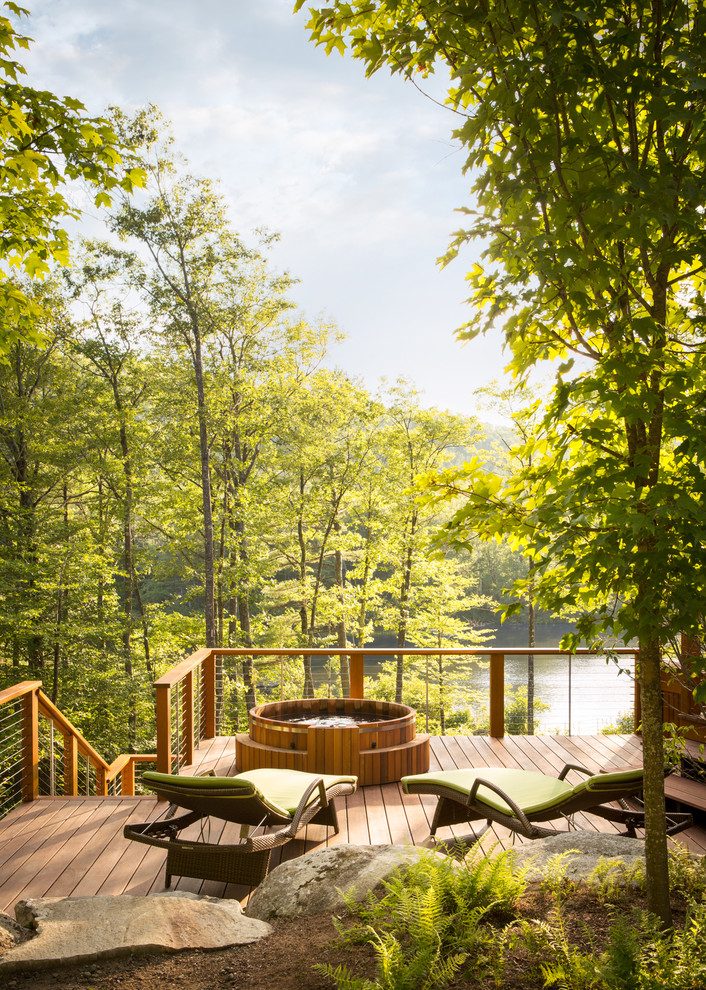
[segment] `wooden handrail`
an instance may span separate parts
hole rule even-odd
[[[156,754],[121,754],[111,763],[106,776],[106,785],[121,775],[121,796],[134,796],[135,786],[135,764],[145,762],[156,762],[157,758]]]
[[[70,734],[76,741],[79,752],[85,757],[98,769],[108,772],[109,764],[104,759],[41,690],[41,687],[37,693],[39,711],[57,726],[64,733]]]
[[[154,683],[172,683],[180,678],[173,679],[171,675],[178,671],[192,669],[208,654],[227,656],[239,655],[250,656],[296,657],[301,656],[346,656],[356,652],[378,656],[397,656],[401,654],[412,656],[490,656],[495,653],[523,656],[529,655],[560,656],[595,655],[603,651],[587,648],[578,648],[574,651],[550,647],[504,647],[500,650],[496,647],[460,647],[456,648],[380,647],[368,646],[363,648],[352,645],[346,648],[336,647],[309,647],[287,648],[253,647],[215,647],[211,649],[201,649],[182,662]],[[616,647],[609,650],[610,654],[634,656],[636,648],[628,647]]]
[[[40,689],[42,685],[42,681],[25,681],[9,687],[0,691],[0,706],[6,703],[16,699],[26,694],[35,692]]]
[[[113,779],[130,763],[156,762],[156,754],[134,754],[122,753],[109,766],[107,772],[107,777],[108,781]]]
[[[226,651],[220,650],[213,650],[206,648],[202,648],[182,661],[153,683],[155,687],[172,687],[181,680],[188,673],[194,670],[205,659],[209,657],[214,653],[223,653]]]
[[[500,649],[494,647],[421,648],[417,647],[361,648],[352,645],[348,647],[306,647],[284,648],[260,647],[222,647],[198,650],[155,682],[156,696],[158,770],[169,773],[173,767],[171,693],[179,684],[183,684],[183,717],[179,725],[179,752],[176,763],[181,764],[183,739],[184,763],[191,760],[194,746],[203,738],[212,738],[216,735],[215,704],[216,685],[215,666],[217,657],[251,657],[279,659],[285,658],[346,656],[350,657],[350,681],[351,697],[364,698],[364,660],[367,653],[379,657],[394,657],[403,654],[408,657],[438,657],[443,656],[488,658],[490,663],[489,728],[491,737],[504,736],[505,704],[504,660],[506,656],[558,656],[593,655],[598,651],[582,647],[574,651],[542,647],[513,647]],[[195,729],[194,672],[200,668],[206,711],[201,735]],[[616,655],[635,656],[636,650],[630,647],[614,647],[610,651]]]
[[[109,783],[121,775],[121,793],[125,796],[134,796],[134,765],[143,762],[156,762],[157,754],[121,754],[110,764],[101,756],[43,692],[41,681],[24,681],[0,691],[0,706],[15,701],[22,702],[19,714],[21,729],[21,790],[23,802],[31,801],[39,797],[39,715],[44,716],[63,736],[63,759],[64,797],[78,794],[78,756],[82,755],[95,770],[97,795],[106,797]]]

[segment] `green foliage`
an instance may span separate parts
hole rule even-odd
[[[432,990],[437,987],[443,987],[453,978],[465,959],[463,955],[448,956],[442,957],[439,948],[435,943],[434,930],[425,931],[426,938],[422,940],[412,935],[410,940],[415,949],[412,955],[393,935],[378,936],[372,933],[371,940],[378,962],[378,975],[376,981],[357,977],[341,965],[335,968],[330,965],[315,965],[315,969],[333,979],[339,990],[417,990]]]
[[[686,900],[688,911],[685,928],[666,935],[657,919],[637,911],[625,911],[637,889],[644,892],[644,869],[604,861],[588,879],[587,886],[566,878],[572,851],[551,858],[541,885],[550,903],[546,921],[517,917],[517,905],[526,888],[526,870],[513,872],[511,851],[496,856],[470,853],[461,863],[429,854],[388,879],[381,899],[372,894],[360,905],[349,899],[347,907],[354,920],[336,923],[342,939],[346,944],[371,944],[377,956],[378,976],[374,982],[354,976],[347,967],[320,967],[341,988],[372,990],[376,987],[444,986],[465,962],[465,979],[472,984],[493,980],[496,987],[504,986],[505,968],[511,951],[528,960],[528,981],[540,977],[546,986],[568,990],[651,990],[673,986],[681,990],[695,990],[706,987],[706,966],[701,949],[706,935],[705,868],[684,850],[676,848],[669,859],[673,892]],[[593,933],[583,924],[579,945],[571,932],[572,896],[579,892],[583,901],[590,891],[613,919],[606,947],[599,953]],[[424,960],[424,967],[417,967],[415,960]]]
[[[510,735],[523,735],[528,734],[528,690],[523,686],[506,692],[505,705],[505,730]],[[533,704],[535,714],[549,710],[551,706],[535,697]],[[540,725],[540,719],[535,717],[533,721],[532,732],[536,731]]]
[[[539,954],[548,954],[552,961],[540,963],[540,968],[546,987],[556,987],[560,990],[589,990],[596,985],[596,967],[593,952],[586,953],[576,947],[567,937],[566,920],[561,911],[557,911],[550,927],[538,926],[538,931],[542,937],[537,939],[535,951]]]
[[[675,894],[682,897],[686,900],[698,903],[706,902],[706,861],[704,857],[698,858],[691,854],[685,846],[677,842],[670,843],[669,864],[670,890]]]
[[[670,935],[657,935],[655,924],[650,926],[649,937],[643,946],[640,961],[638,984],[639,990],[660,990],[667,986],[672,990],[704,990],[706,986],[706,960],[703,953],[703,946],[706,940],[706,903],[692,904],[688,912],[683,929]]]
[[[595,974],[602,985],[620,990],[638,990],[640,983],[638,975],[641,952],[645,938],[644,926],[648,924],[646,919],[634,917],[630,920],[621,917],[612,927],[610,943],[606,951],[602,954],[595,967]],[[657,926],[651,925],[651,937],[657,940],[660,936]]]
[[[32,89],[21,81],[27,71],[14,56],[18,49],[29,49],[30,39],[20,34],[8,16],[0,16],[0,223],[2,231],[0,286],[0,359],[6,360],[12,344],[22,339],[39,342],[37,305],[15,274],[21,273],[30,279],[42,279],[51,271],[53,263],[68,264],[70,240],[61,225],[65,219],[80,215],[66,187],[75,180],[84,180],[95,188],[95,206],[109,206],[113,189],[129,190],[143,181],[143,173],[106,120],[86,116],[84,105],[69,96],[62,99],[49,92]],[[4,4],[5,11],[18,19],[29,12],[12,1]]]
[[[328,51],[349,49],[371,74],[384,66],[417,82],[437,70],[451,74],[447,100],[462,120],[454,135],[464,147],[475,200],[444,261],[454,258],[468,242],[479,241],[483,253],[468,275],[473,317],[458,334],[465,339],[500,331],[512,356],[511,369],[521,385],[547,361],[556,379],[544,407],[526,406],[536,426],[511,452],[516,466],[510,475],[490,475],[480,457],[425,480],[428,506],[451,503],[458,508],[442,532],[444,545],[468,546],[471,533],[489,541],[506,536],[533,561],[532,576],[516,585],[517,599],[506,611],[512,615],[529,592],[544,609],[558,614],[568,607],[580,611],[577,636],[566,638],[567,647],[607,632],[640,643],[649,898],[652,909],[668,924],[659,679],[661,648],[682,632],[698,639],[706,590],[705,312],[706,131],[700,126],[705,106],[701,67],[706,56],[706,14],[699,0],[678,0],[667,9],[643,0],[605,4],[584,0],[570,7],[519,0],[475,7],[459,0],[434,6],[403,0],[335,0],[311,12],[308,26],[315,41]],[[698,690],[705,670],[691,669]]]
[[[154,732],[151,681],[203,644],[202,547],[199,453],[187,400],[191,386],[189,367],[176,345],[144,346],[154,328],[148,313],[129,311],[118,290],[137,261],[128,253],[97,242],[86,246],[63,289],[47,282],[41,293],[43,345],[13,344],[10,364],[0,365],[0,537],[4,550],[0,564],[0,682],[41,678],[46,690],[106,757],[132,748],[150,749]],[[290,646],[312,638],[315,645],[337,644],[339,619],[354,627],[364,599],[356,564],[372,545],[359,512],[361,497],[373,494],[390,533],[403,499],[387,504],[393,473],[376,490],[387,440],[378,433],[385,411],[362,389],[338,375],[310,371],[309,364],[328,339],[299,323],[292,327],[270,296],[274,286],[265,280],[257,307],[239,313],[240,344],[225,320],[203,349],[209,372],[205,398],[213,446],[221,451],[212,457],[219,641],[226,645]],[[456,635],[464,625],[469,559],[465,554],[445,562],[441,581],[423,557],[423,540],[410,590],[411,621],[422,636],[431,612],[436,626]],[[279,691],[279,668],[252,673],[247,662],[238,670],[226,668],[223,729],[244,727],[249,707]],[[378,544],[364,610],[366,628],[379,627],[398,594],[403,570],[389,545]],[[290,697],[307,691],[300,660],[285,663],[284,689]],[[340,695],[342,676],[337,660],[315,691]],[[300,520],[308,543],[302,574],[291,580],[290,562],[298,566]],[[360,470],[357,453],[368,448],[370,477]],[[290,407],[301,402],[301,416],[283,416],[285,398]],[[298,464],[311,471],[302,497]],[[334,564],[339,554],[347,579],[341,587]],[[293,462],[288,448],[298,444],[307,456]],[[441,674],[460,679],[463,671],[444,664]],[[308,631],[301,635],[301,606],[306,602]],[[247,283],[256,294],[257,272],[248,273]],[[330,426],[324,445],[318,431],[324,421]],[[458,719],[443,694],[448,719]],[[273,324],[270,302],[283,321]],[[331,494],[341,498],[333,514]]]
[[[706,913],[698,880],[691,889],[701,895],[687,894],[687,918],[683,929],[666,934],[656,917],[635,911],[625,915],[625,906],[629,904],[631,893],[645,884],[643,868],[627,869],[615,864],[601,864],[587,882],[608,910],[613,910],[617,918],[611,926],[608,946],[599,956],[594,948],[578,948],[569,936],[567,926],[571,887],[565,880],[566,858],[557,858],[552,875],[544,885],[553,900],[549,922],[521,921],[510,928],[505,936],[509,945],[523,942],[537,962],[546,986],[570,990],[654,990],[668,986],[686,990],[706,987],[706,966],[698,949],[706,936]],[[694,875],[694,865],[686,857],[677,859],[686,875]],[[593,940],[590,930],[585,929],[583,939],[590,947]],[[684,889],[681,878],[675,874],[675,889]]]
[[[630,867],[620,860],[610,860],[600,857],[597,865],[586,880],[601,904],[613,904],[619,900],[628,901],[631,891],[636,890],[645,891],[645,873],[644,864],[639,858]]]
[[[615,722],[605,726],[599,731],[603,734],[631,734],[634,730],[635,721],[633,712],[630,711],[619,714]]]
[[[578,850],[568,850],[551,857],[546,864],[543,870],[541,882],[542,889],[551,893],[558,904],[565,894],[574,889],[576,883],[567,879],[567,872],[571,862]]]
[[[461,863],[430,854],[421,856],[419,861],[399,871],[385,883],[386,893],[379,900],[372,894],[361,904],[347,903],[357,920],[352,927],[337,926],[345,941],[371,942],[379,958],[381,986],[399,987],[442,986],[449,981],[468,956],[473,958],[474,965],[488,971],[497,963],[498,953],[491,930],[486,923],[489,917],[500,918],[511,912],[525,886],[522,873],[513,873],[511,854],[502,853],[495,857],[469,856]],[[335,977],[340,988],[350,985],[339,981],[351,978],[345,967],[334,971],[329,968],[325,971]]]

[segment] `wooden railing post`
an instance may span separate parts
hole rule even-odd
[[[636,651],[634,657],[634,714],[633,729],[636,734],[641,726],[641,720],[642,716],[641,711],[640,668],[640,652]]]
[[[191,765],[194,761],[194,673],[192,669],[185,675],[183,683],[184,701],[184,725],[183,729],[185,737],[185,763]]]
[[[350,662],[349,670],[350,676],[350,697],[354,699],[364,699],[364,652],[353,652],[349,654]]]
[[[170,774],[172,761],[171,746],[171,690],[169,685],[156,684],[156,718],[157,740],[157,771]]]
[[[212,651],[202,662],[202,674],[204,689],[204,728],[205,738],[215,738],[216,734],[216,654]]]
[[[108,792],[107,776],[105,767],[95,764],[94,765],[96,783],[95,787],[96,791],[96,796],[107,796]],[[88,776],[90,763],[87,758],[87,767],[86,771]]]
[[[38,771],[39,755],[38,724],[38,688],[23,695],[22,700],[22,798],[23,802],[30,802],[39,796],[39,775]]]
[[[489,733],[491,737],[503,738],[504,732],[504,654],[492,652],[490,656],[490,675],[489,698],[490,709],[489,714]]]
[[[135,763],[131,758],[125,765],[121,772],[121,795],[126,796],[134,796],[135,792]]]
[[[76,796],[78,793],[78,748],[76,735],[64,731],[63,738],[63,764],[64,786],[64,794],[68,796]]]

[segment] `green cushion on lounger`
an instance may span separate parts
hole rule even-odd
[[[326,789],[338,783],[350,783],[355,787],[358,781],[356,776],[316,774],[293,770],[284,770],[272,768],[264,768],[243,772],[231,780],[248,780],[262,793],[267,795],[267,800],[287,810],[290,815],[294,814],[305,791],[312,782],[321,778]],[[319,791],[314,791],[310,800],[316,800]]]
[[[242,787],[248,791],[252,788],[245,782],[238,782],[237,777],[226,777],[210,775],[206,776],[191,776],[161,773],[154,771],[146,771],[143,775],[142,779],[155,785],[162,784],[172,787],[186,787],[206,790]]]
[[[253,790],[263,804],[281,816],[290,817],[294,814],[303,795],[312,782],[322,777],[326,788],[340,782],[357,785],[357,777],[330,775],[319,775],[293,770],[267,768],[245,772],[234,777],[206,776],[182,776],[148,771],[143,774],[143,781],[154,790],[159,792],[161,784],[165,790],[173,793],[179,791],[200,791],[206,794],[213,790],[229,790],[234,793],[219,798],[226,801],[235,801],[252,797]],[[318,796],[318,791],[314,791],[311,796],[312,803]]]
[[[584,789],[599,794],[603,791],[624,788],[634,784],[641,785],[644,777],[644,772],[642,768],[635,768],[630,770],[597,774],[575,785],[574,792],[578,793]]]
[[[597,795],[599,802],[606,799],[606,795],[615,790],[622,792],[633,784],[642,785],[643,769],[633,769],[591,776],[573,786],[566,782],[537,772],[506,768],[481,768],[438,772],[406,777],[401,780],[406,793],[414,793],[428,785],[444,787],[468,796],[475,780],[479,777],[497,786],[511,797],[525,814],[531,816],[555,807],[560,808],[568,798],[586,792]],[[475,800],[503,814],[512,814],[510,807],[493,791],[481,785],[476,793]]]
[[[406,793],[415,793],[414,782],[434,784],[454,790],[468,796],[476,778],[487,780],[505,791],[517,804],[528,815],[562,804],[573,791],[573,787],[566,782],[534,772],[505,768],[482,768],[447,771],[404,777],[402,783]],[[504,814],[513,814],[512,810],[497,794],[481,785],[476,795],[477,800]]]

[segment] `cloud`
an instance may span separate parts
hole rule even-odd
[[[467,200],[467,182],[461,175],[461,158],[448,137],[458,121],[399,78],[380,73],[366,81],[360,65],[334,55],[329,58],[307,41],[306,15],[291,16],[292,0],[101,0],[35,0],[27,32],[37,39],[28,61],[34,84],[82,99],[93,113],[115,103],[129,111],[152,101],[172,120],[176,145],[190,160],[192,172],[219,179],[237,230],[247,239],[248,231],[264,226],[283,235],[273,254],[276,264],[303,279],[296,291],[297,301],[311,313],[326,311],[346,328],[350,338],[338,354],[350,370],[375,381],[381,373],[393,378],[402,371],[428,390],[429,397],[469,394],[469,380],[481,384],[485,365],[493,366],[486,378],[499,374],[498,348],[473,360],[453,341],[452,330],[466,318],[460,304],[466,293],[461,263],[440,275],[434,265],[459,221],[452,211]],[[443,79],[428,83],[432,97],[443,100]]]

